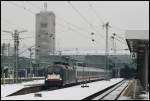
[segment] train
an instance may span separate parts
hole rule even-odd
[[[62,64],[58,63],[58,64],[49,65],[46,70],[45,81],[45,86],[55,86],[60,87],[71,84],[81,83],[86,81],[87,82],[98,80],[100,80],[101,78],[101,80],[106,78],[106,73],[104,69],[96,68],[96,67],[74,66],[70,66],[67,64]]]

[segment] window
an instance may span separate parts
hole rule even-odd
[[[44,28],[46,28],[48,24],[46,23],[41,23],[41,27]]]
[[[57,66],[52,66],[48,67],[48,74],[53,74],[51,73],[60,74],[62,73],[62,68]]]
[[[55,26],[55,22],[53,22],[53,26]]]

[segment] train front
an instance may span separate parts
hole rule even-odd
[[[63,84],[63,68],[60,66],[55,65],[51,66],[48,66],[47,70],[46,73],[47,71],[45,78],[45,85],[48,86],[62,86]]]

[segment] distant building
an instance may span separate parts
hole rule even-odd
[[[11,46],[10,43],[2,43],[1,50],[3,49],[4,51],[4,56],[13,56],[14,54],[14,47]],[[2,49],[2,47],[3,47],[3,48]]]
[[[45,10],[46,11],[43,11],[39,13],[36,14],[36,48],[35,57],[38,61],[40,59],[41,62],[43,60],[44,61],[48,55],[56,53],[55,52],[55,14],[51,11],[49,12]]]
[[[13,71],[14,61],[14,57],[13,59],[14,55],[14,47],[11,46],[10,43],[2,43],[1,48],[1,67],[0,65],[1,69],[1,76],[3,72],[4,74],[5,72],[5,77],[11,77],[13,76]],[[9,73],[9,76],[8,75]]]

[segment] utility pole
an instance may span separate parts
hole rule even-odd
[[[107,73],[109,61],[108,60],[108,54],[109,56],[108,49],[108,30],[110,26],[108,21],[107,23],[102,26],[106,28],[106,44],[105,57],[106,65],[105,63],[106,67],[105,70],[106,68],[106,78],[108,75],[108,71]]]
[[[113,33],[113,36],[111,37],[113,40],[113,46],[114,56],[116,53],[116,46],[115,39],[116,33]]]
[[[14,68],[15,66],[14,71],[14,82],[17,83],[18,79],[18,70],[17,72],[18,66],[18,54],[19,40],[19,34],[17,30],[15,30],[14,35],[14,57],[15,59]]]
[[[111,36],[113,42],[113,46],[112,50],[114,51],[114,65],[115,75],[113,76],[117,77],[118,73],[118,67],[117,69],[115,65],[117,65],[115,63],[116,59],[115,54],[116,56],[116,46],[115,39],[116,33],[112,33],[114,34]]]
[[[2,65],[1,66],[2,71],[1,75],[2,79],[2,83],[4,83],[4,53],[5,47],[5,43],[3,43],[2,45],[2,49],[1,53],[2,51],[1,56],[2,60],[1,61]]]
[[[31,49],[33,48],[32,47],[28,48],[28,49],[30,53],[30,77],[32,77],[32,70],[33,72],[32,67],[32,54],[33,54]]]
[[[11,33],[14,40],[14,61],[15,59],[14,66],[14,83],[17,83],[18,81],[18,69],[17,71],[18,67],[18,58],[19,44],[19,33],[26,32],[28,31],[25,30],[18,32],[18,30],[14,30],[14,34],[12,31],[4,31],[2,32]]]

